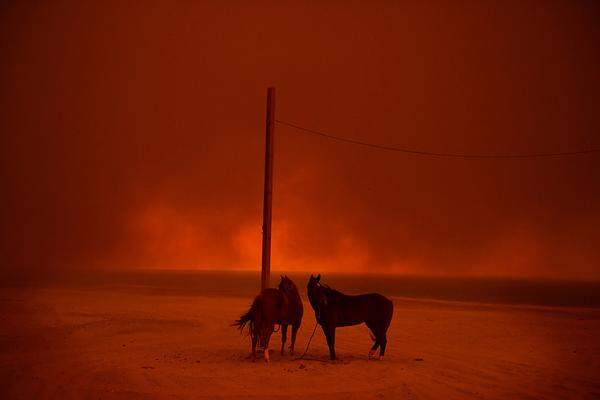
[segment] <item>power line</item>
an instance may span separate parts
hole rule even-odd
[[[403,148],[388,146],[351,139],[334,135],[321,131],[310,129],[288,122],[280,120],[274,120],[279,124],[287,126],[303,132],[323,137],[334,140],[348,143],[377,149],[381,150],[392,151],[422,156],[453,158],[495,159],[508,159],[533,158],[571,156],[588,154],[600,152],[600,149],[593,149],[567,152],[545,153],[504,154],[476,154],[454,153],[442,153]]]

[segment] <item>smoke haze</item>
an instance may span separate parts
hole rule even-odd
[[[2,176],[1,233],[2,270],[47,274],[65,268],[195,268],[258,269],[260,264],[265,104],[266,86],[277,87],[276,118],[346,137],[387,145],[443,152],[495,154],[570,151],[600,148],[600,7],[592,1],[451,2],[287,3],[127,1],[89,2],[6,2],[0,8],[0,120]],[[273,269],[287,270],[378,272],[452,276],[517,276],[600,279],[600,155],[510,160],[473,160],[421,157],[380,151],[310,136],[278,124],[275,130],[275,178],[273,216]]]

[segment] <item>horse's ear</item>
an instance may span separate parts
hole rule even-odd
[[[321,276],[319,273],[316,278],[316,281],[319,282],[321,278]]]

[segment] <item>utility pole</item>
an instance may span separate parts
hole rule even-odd
[[[273,138],[275,122],[275,88],[270,86],[267,90],[266,128],[265,166],[264,183],[263,217],[262,238],[262,258],[261,281],[261,290],[269,287],[270,283],[271,228],[272,212],[273,173]]]

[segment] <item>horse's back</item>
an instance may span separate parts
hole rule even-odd
[[[298,323],[301,321],[303,313],[303,308],[302,301],[299,295],[295,298],[291,298],[292,296],[287,295],[275,288],[266,288],[268,289],[263,289],[256,299],[260,302],[263,316],[269,321],[273,323],[287,323],[291,324]]]
[[[386,297],[378,293],[366,293],[368,294],[350,295],[345,295],[346,303],[359,303],[366,304],[371,307],[375,307],[383,309],[388,310],[393,307],[393,302]]]
[[[393,311],[393,303],[389,299],[382,295],[377,293],[372,293],[356,295],[346,295],[338,292],[331,305],[331,311],[334,313],[337,326],[346,326],[355,325],[363,322],[379,324],[389,324]]]
[[[387,309],[391,307],[392,309],[393,307],[393,302],[388,298],[378,293],[367,293],[369,294],[364,294],[360,296],[364,296],[369,299],[368,300],[369,302],[379,306]]]
[[[256,299],[260,302],[263,313],[273,317],[274,318],[281,308],[283,304],[284,300],[282,294],[277,289],[271,288],[266,288],[268,289],[263,289]]]

